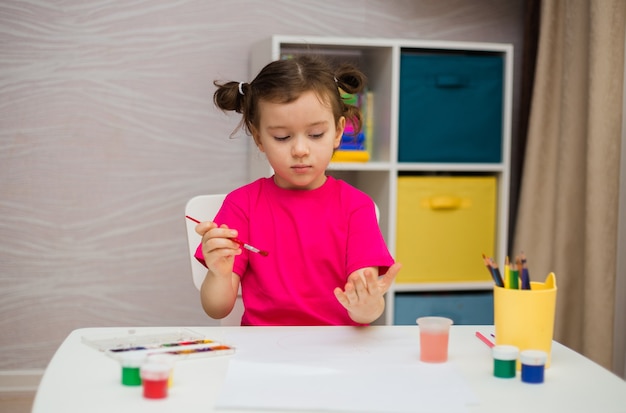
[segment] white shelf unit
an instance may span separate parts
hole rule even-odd
[[[391,253],[395,254],[396,242],[397,180],[400,172],[419,172],[486,173],[497,178],[496,258],[500,263],[507,254],[511,134],[513,46],[509,44],[398,39],[300,36],[286,35],[275,35],[254,45],[250,60],[250,80],[267,64],[287,54],[322,54],[331,57],[354,61],[367,76],[369,89],[374,92],[374,138],[370,161],[363,163],[353,162],[331,163],[329,173],[354,185],[370,195],[380,209],[380,226]],[[407,163],[398,161],[399,125],[400,63],[401,53],[405,50],[422,50],[446,52],[482,52],[499,54],[504,58],[502,124],[502,153],[500,163]],[[397,283],[389,290],[385,315],[379,322],[394,324],[394,298],[396,293],[408,292],[492,290],[492,284],[481,281],[457,283]],[[249,163],[250,180],[273,174],[271,168],[250,138],[248,155]]]

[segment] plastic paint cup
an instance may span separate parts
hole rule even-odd
[[[494,376],[500,378],[514,378],[516,375],[516,367],[519,350],[517,347],[509,345],[497,345],[492,348],[492,354],[494,361]]]
[[[160,363],[165,365],[169,367],[170,371],[168,378],[168,387],[172,387],[173,383],[174,367],[176,356],[171,354],[154,354],[149,356],[148,357],[147,362],[152,363]]]
[[[144,362],[146,358],[145,353],[133,352],[132,351],[124,354],[120,360],[122,368],[122,372],[121,379],[122,384],[128,386],[137,386],[141,385],[140,368]]]
[[[150,399],[162,399],[167,397],[168,393],[168,381],[171,369],[167,364],[155,362],[148,362],[141,366],[141,377],[143,385],[143,397]]]
[[[521,376],[522,382],[536,384],[544,382],[545,365],[547,360],[547,354],[545,351],[537,350],[525,350],[520,353],[521,369]]]
[[[429,363],[442,363],[447,361],[448,357],[449,330],[453,322],[450,318],[433,316],[431,317],[421,317],[416,320],[420,331],[420,360]]]

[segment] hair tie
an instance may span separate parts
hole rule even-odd
[[[243,90],[243,86],[244,82],[240,82],[238,86],[238,90],[240,95],[245,95]]]
[[[335,84],[336,83],[338,83],[338,81],[336,77],[334,77]]]

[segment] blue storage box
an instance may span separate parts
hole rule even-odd
[[[403,162],[451,162],[500,163],[502,158],[502,148],[504,56],[496,54],[428,54],[404,51],[401,56],[399,118],[399,146],[398,161]]]
[[[416,325],[416,318],[424,316],[441,316],[451,318],[456,325],[493,325],[494,319],[493,291],[462,291],[442,292],[396,293],[394,300],[394,325]]]

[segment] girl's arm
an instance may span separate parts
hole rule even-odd
[[[229,315],[235,304],[239,287],[239,276],[232,272],[230,277],[216,276],[209,270],[202,284],[200,291],[202,306],[207,315],[215,319],[220,319]]]
[[[358,323],[364,324],[368,324],[374,321],[381,316],[384,310],[385,306],[384,294],[387,292],[401,267],[401,264],[395,262],[382,277],[378,277],[378,268],[371,267],[360,269],[350,274],[343,290],[339,287],[335,289],[334,293],[338,300],[347,310],[352,320]]]
[[[218,227],[214,222],[202,222],[196,226],[196,232],[202,236],[202,252],[208,271],[202,284],[200,291],[201,302],[204,310],[211,318],[220,319],[225,317],[233,310],[239,287],[239,276],[233,272],[234,258],[242,252],[238,243],[230,239],[237,236],[237,231],[230,229],[225,225]]]

